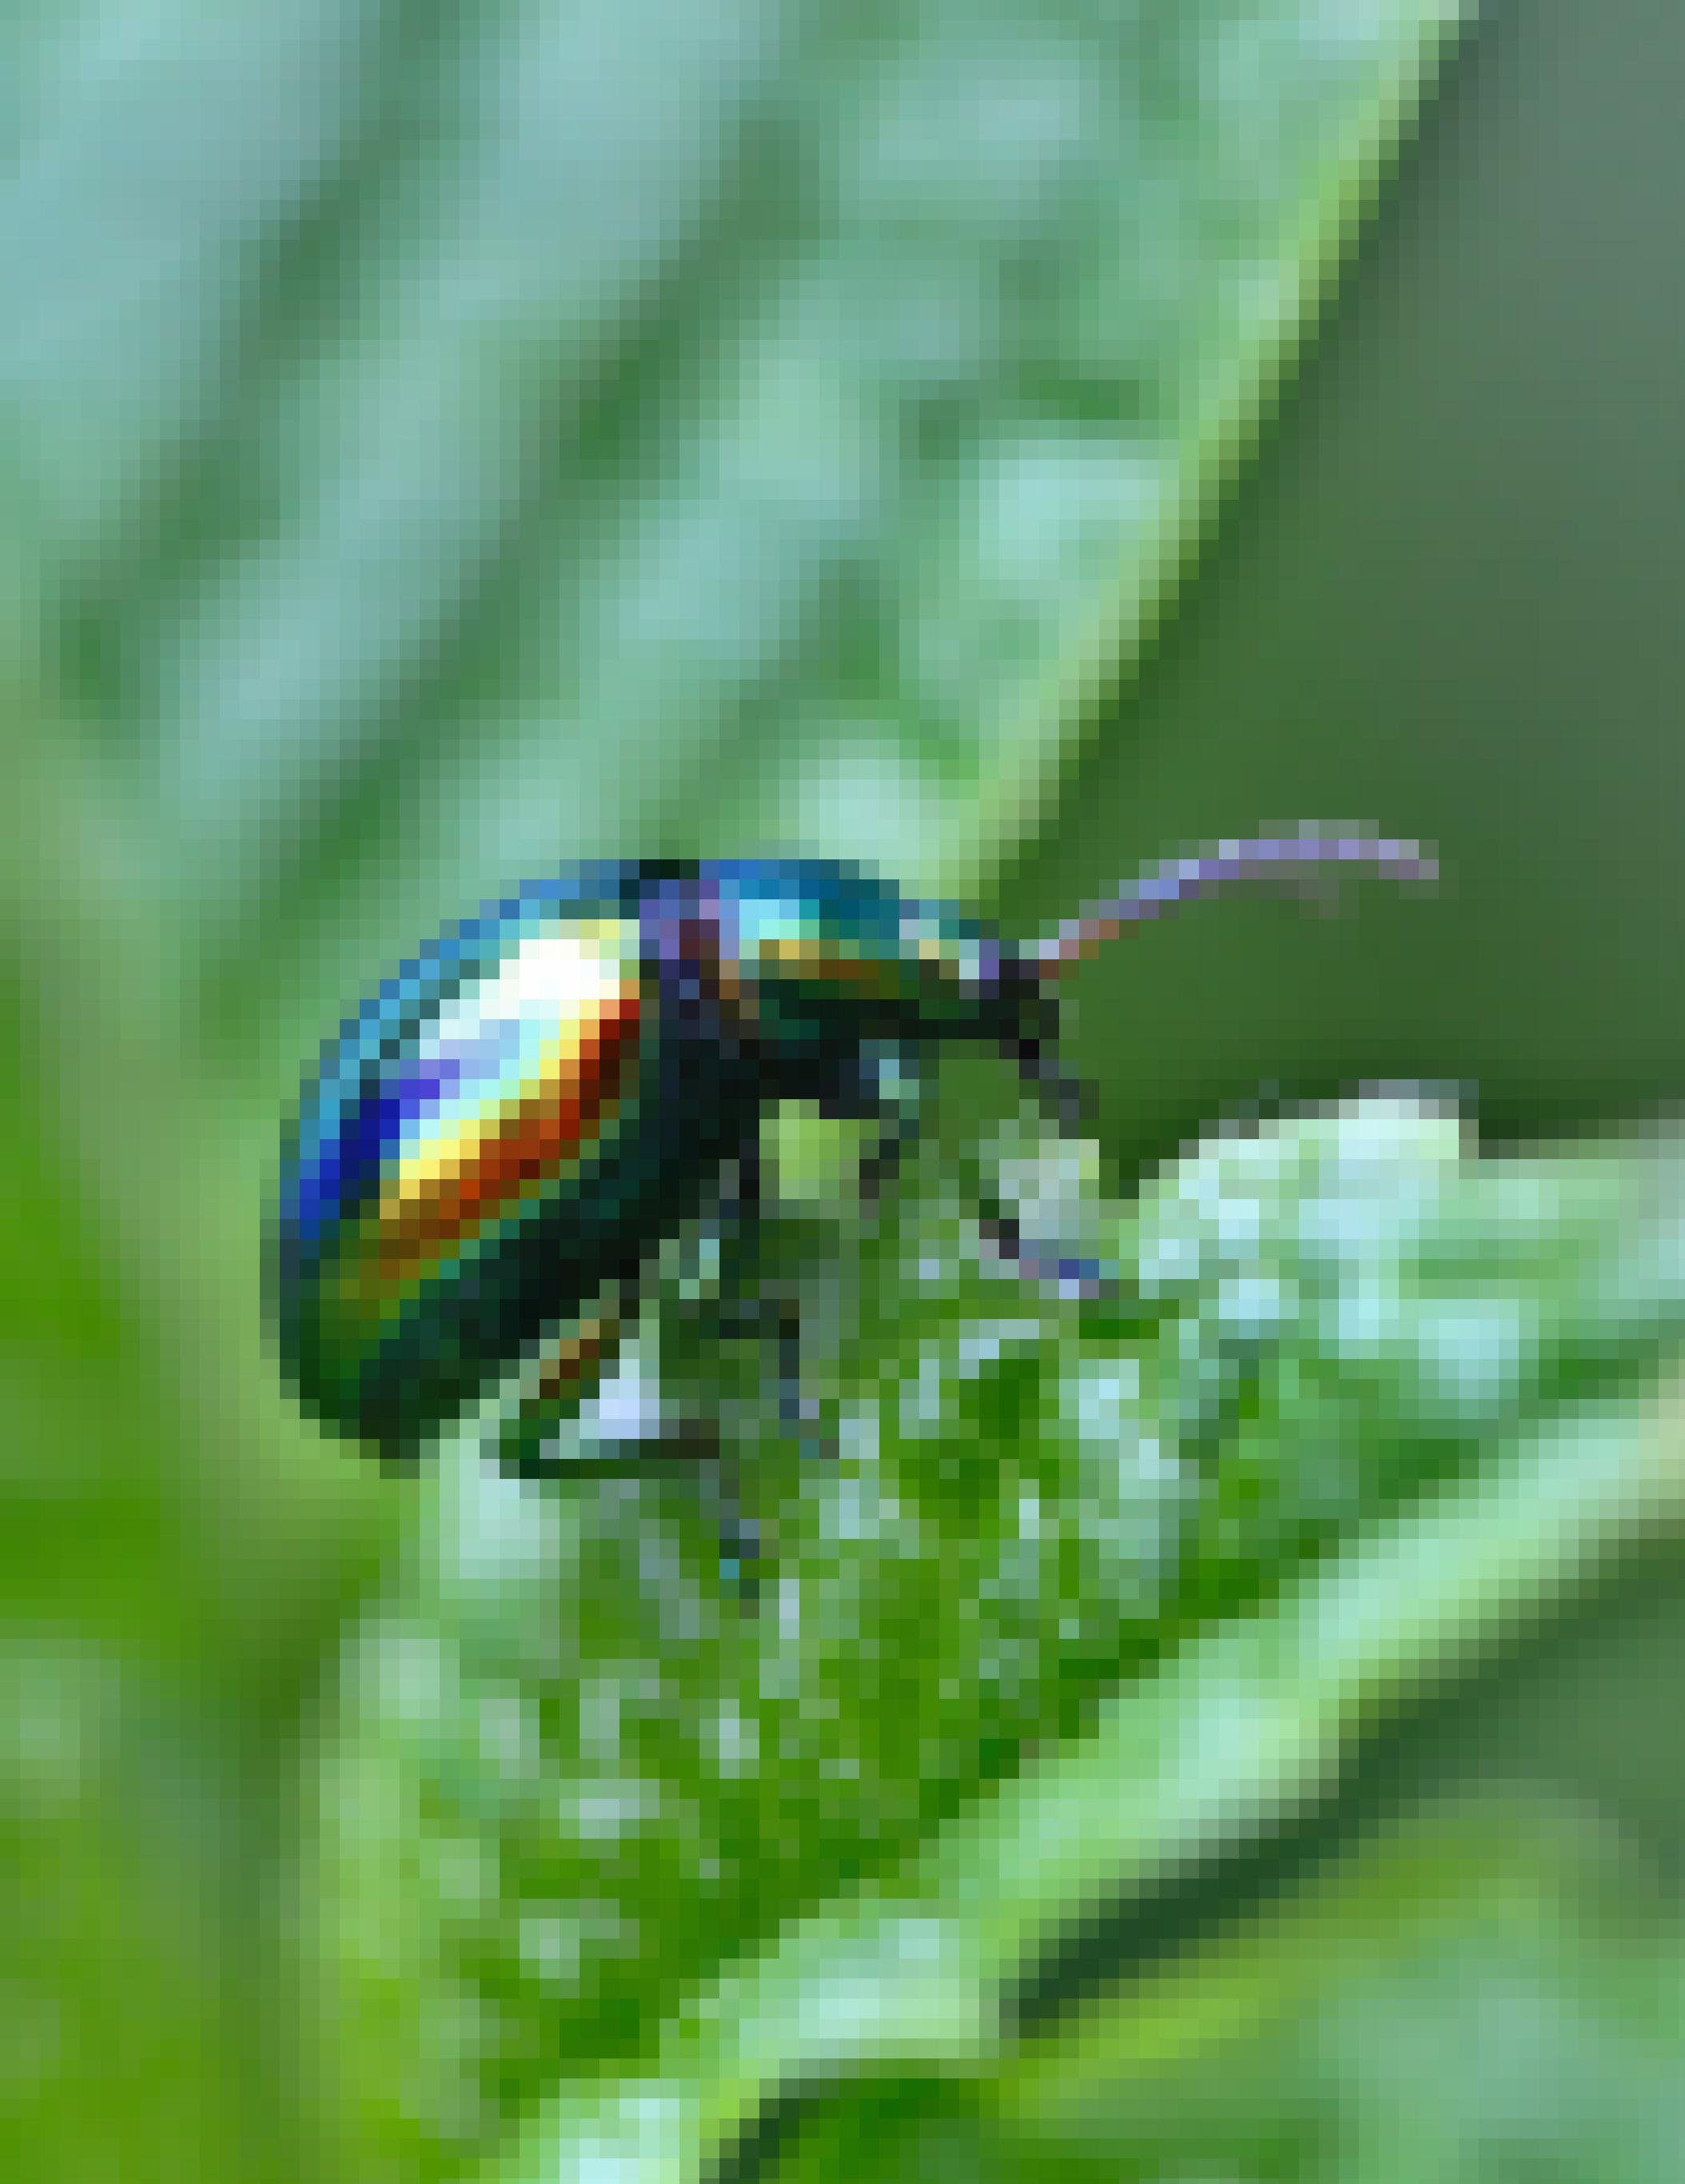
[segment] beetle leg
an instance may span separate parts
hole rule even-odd
[[[925,1084],[923,1073],[900,1047],[888,1045],[868,1049],[861,1056],[850,1095],[854,1103],[852,1112],[880,1123],[880,1134],[860,1162],[856,1187],[866,1206],[875,1209],[894,1179],[920,1128]]]
[[[726,1336],[754,1336],[767,1344],[771,1352],[778,1419],[795,1430],[804,1451],[818,1445],[818,1407],[805,1388],[800,1306],[794,1291],[784,1284],[756,1279],[752,1240],[760,1214],[765,1185],[761,1143],[757,1134],[741,1151],[723,1186],[719,1218],[723,1229],[737,1239],[737,1260],[755,1284],[751,1293],[728,1288],[720,1301],[720,1326]]]
[[[1018,1220],[996,1207],[979,1223],[981,1234],[997,1255],[1029,1280],[1049,1284],[1063,1295],[1082,1298],[1115,1296],[1120,1289],[1120,1276],[1099,1260],[1063,1253],[1055,1244],[1038,1244],[1025,1238]],[[1075,1135],[1092,1129],[1095,1103],[1089,1086],[1065,1069],[1050,1041],[1028,1035],[1018,1042],[1015,1056],[1020,1072],[1048,1119],[1061,1132]]]
[[[526,1357],[500,1405],[492,1432],[491,1451],[501,1468],[526,1477],[572,1468],[546,1460],[543,1452],[559,1429],[571,1420],[600,1384],[604,1369],[623,1339],[624,1323],[611,1303],[607,1303],[548,1334]]]
[[[759,1528],[743,1507],[736,1462],[723,1446],[706,1474],[712,1483],[721,1575],[727,1584],[736,1588],[745,1604],[750,1604],[758,1588],[761,1553]]]
[[[500,1407],[492,1433],[492,1453],[503,1469],[520,1477],[587,1479],[677,1463],[697,1479],[699,1489],[713,1505],[722,1575],[746,1605],[753,1601],[761,1555],[758,1526],[743,1507],[735,1462],[716,1426],[687,1412],[664,1418],[652,1437],[631,1439],[620,1451],[609,1442],[597,1454],[559,1459],[547,1452],[558,1430],[570,1422],[595,1390],[626,1330],[618,1312],[607,1304],[549,1334],[531,1352]]]
[[[921,1119],[915,1107],[897,1110],[887,1117],[878,1136],[860,1162],[857,1176],[857,1186],[862,1201],[868,1209],[876,1209],[894,1181],[905,1158],[918,1137]]]
[[[999,1258],[1030,1281],[1048,1284],[1064,1295],[1083,1299],[1109,1298],[1120,1294],[1120,1276],[1098,1260],[1062,1254],[1057,1247],[1026,1240],[1016,1219],[997,1211],[984,1217],[978,1224],[981,1234]]]
[[[862,1118],[879,1124],[877,1134],[859,1164],[854,1186],[869,1217],[876,1212],[920,1130],[925,1084],[924,1073],[901,1043],[870,1043],[849,1061],[820,1101],[821,1111],[836,1119]],[[762,1299],[771,1325],[776,1359],[781,1418],[795,1429],[802,1449],[835,1457],[837,1443],[820,1434],[819,1405],[807,1391],[798,1302],[792,1295],[784,1294]]]
[[[1027,1039],[1020,1045],[1015,1057],[1022,1076],[1049,1121],[1071,1135],[1092,1132],[1094,1120],[1095,1102],[1089,1086],[1065,1069],[1055,1050],[1042,1039]]]
[[[741,1247],[745,1245],[759,1217],[764,1202],[764,1164],[759,1131],[750,1135],[723,1175],[717,1219],[722,1231]]]

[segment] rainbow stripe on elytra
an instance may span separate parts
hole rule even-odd
[[[634,928],[623,921],[602,920],[572,931],[539,933],[525,940],[494,977],[440,1015],[390,1090],[396,1126],[389,1171],[373,1201],[348,1228],[340,1278],[342,1293],[385,1319],[491,1225],[565,1185],[581,1158],[614,1123],[636,1057],[643,1002]]]

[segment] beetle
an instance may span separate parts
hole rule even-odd
[[[1057,981],[1127,926],[1232,883],[1357,864],[1427,879],[1432,861],[1413,841],[1310,832],[1241,842],[1165,864],[1040,940],[1015,944],[952,905],[914,900],[860,867],[794,858],[583,863],[526,886],[447,930],[384,981],[326,1047],[289,1121],[270,1233],[268,1289],[282,1369],[304,1407],[328,1425],[387,1455],[412,1455],[498,1388],[513,1387],[500,1451],[518,1464],[554,1422],[585,1401],[613,1357],[659,1251],[720,1192],[742,1222],[753,1219],[759,1131],[769,1106],[796,1097],[880,1124],[861,1174],[864,1190],[881,1190],[917,1124],[920,1090],[937,1050],[953,1041],[983,1041],[1011,1058],[1065,1124],[1074,1113],[1057,1055]],[[1000,1222],[994,1240],[1030,1274],[1097,1281],[1102,1270],[1037,1254]]]

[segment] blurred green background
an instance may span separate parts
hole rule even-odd
[[[1675,858],[1685,19],[1646,0],[1494,5],[1455,39],[1426,0],[19,0],[0,23],[0,2171],[32,2180],[588,2174],[568,2087],[666,2072],[675,2004],[927,1850],[939,1875],[956,1814],[1090,1743],[1102,1694],[1194,1679],[1164,1722],[1204,1718],[1197,1640],[1268,1650],[1274,1603],[1356,1556],[1350,1596],[1402,1617],[1382,1556],[1428,1482],[1618,1389],[1651,1415],[1685,1344],[1667,1184],[1601,1134],[1685,1087]],[[653,1493],[501,1499],[460,1449],[401,1484],[292,1413],[266,1350],[255,1284],[264,1196],[286,1100],[338,1013],[422,935],[567,856],[772,848],[865,857],[1015,928],[1048,923],[1153,856],[1263,825],[1358,820],[1438,844],[1436,899],[1375,892],[1325,920],[1275,900],[1190,914],[1085,978],[1072,1049],[1100,1092],[1104,1158],[1083,1190],[1124,1250],[1133,1185],[1214,1124],[1370,1085],[1449,1088],[1491,1152],[1393,1116],[1383,1188],[1327,1154],[1402,1296],[1550,1300],[1524,1403],[1519,1379],[1428,1429],[1410,1381],[1342,1364],[1308,1303],[1246,1353],[1216,1334],[1232,1301],[1217,1277],[1144,1332],[1026,1306],[1028,1388],[937,1400],[932,1444],[885,1410],[893,1490],[789,1487],[789,1579],[826,1643],[718,1601],[705,1525]],[[945,2049],[929,2022],[821,2073],[809,2053],[746,2076],[739,2174],[1664,2180],[1681,2174],[1677,1496],[1618,1555],[1490,1550],[1520,1569],[1478,1674],[1449,1607],[1359,1736],[1343,1714],[1311,1774],[1337,1779],[1318,1812],[1190,1823],[1166,1762],[1156,1908],[1019,1968],[1024,2015]],[[1186,1425],[1221,1485],[1142,1582],[1143,1541],[1171,1523],[1162,1497],[1026,1558],[1020,1488],[1176,1442],[1208,1334],[1221,1412]],[[941,1306],[895,1295],[887,1256],[840,1386],[875,1418],[1004,1306],[969,1273]],[[962,1459],[1020,1418],[1021,1474],[978,1487]],[[1046,1392],[1084,1372],[1112,1390],[1076,1433]],[[1289,1236],[1299,1168],[1268,1199],[1266,1242]],[[824,1999],[829,1958],[794,1959],[797,1998]],[[909,1185],[940,1227],[943,1161]]]

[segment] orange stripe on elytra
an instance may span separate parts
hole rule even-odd
[[[603,1006],[580,1032],[553,1078],[520,1095],[491,1114],[465,1158],[421,1177],[401,1175],[383,1195],[373,1220],[375,1263],[369,1269],[380,1290],[400,1284],[422,1270],[426,1262],[491,1218],[597,1135],[616,1104],[635,1049],[641,1002],[635,989]]]

